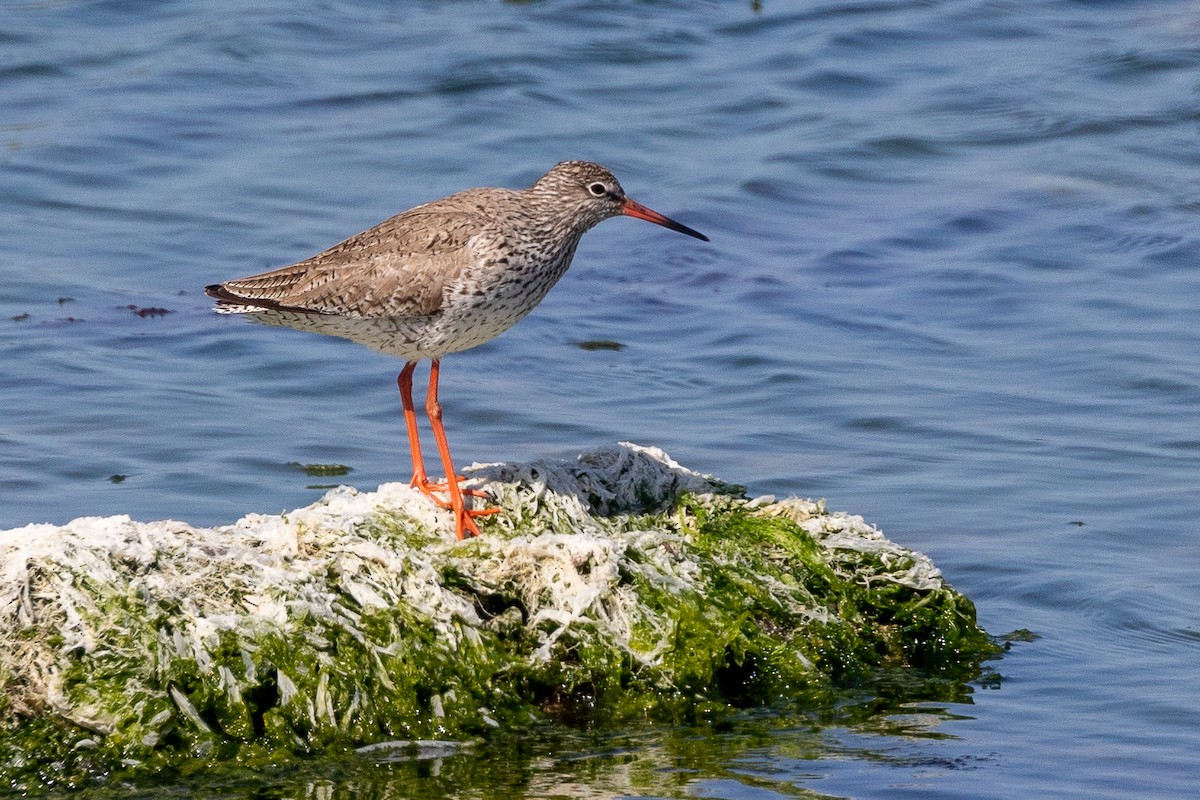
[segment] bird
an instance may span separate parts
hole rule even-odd
[[[551,168],[528,189],[472,188],[404,211],[307,259],[263,273],[206,286],[218,313],[244,315],[257,322],[340,337],[406,360],[397,380],[413,466],[411,486],[454,515],[457,539],[481,534],[475,519],[501,510],[469,507],[464,497],[487,497],[484,492],[459,486],[466,478],[456,474],[444,430],[438,388],[442,356],[476,347],[498,336],[529,314],[568,270],[582,235],[604,220],[622,215],[644,220],[706,242],[707,236],[630,199],[610,169],[588,161],[564,161]],[[444,483],[430,480],[424,466],[412,393],[414,370],[422,359],[431,360],[425,408],[446,476]]]

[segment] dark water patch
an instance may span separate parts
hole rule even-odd
[[[1150,395],[1160,402],[1192,406],[1200,402],[1200,384],[1193,381],[1178,380],[1163,376],[1143,376],[1127,378],[1116,382],[1116,388],[1139,394]]]
[[[1062,272],[1079,270],[1083,265],[1078,255],[1071,252],[1062,252],[1057,248],[1036,244],[1027,245],[1008,245],[997,248],[994,256],[997,260],[1039,272]]]
[[[888,80],[863,72],[854,72],[843,70],[818,70],[799,78],[783,80],[783,84],[793,88],[809,90],[827,96],[845,99],[862,98],[879,93],[888,85]]]
[[[990,234],[1004,230],[1012,215],[1004,211],[993,209],[953,217],[945,223],[943,227],[957,234],[970,235]]]
[[[873,166],[842,157],[817,156],[812,159],[811,169],[814,174],[840,182],[855,184],[870,184],[902,186],[920,183],[920,177],[910,172],[906,175],[898,169],[884,174]]]
[[[1126,606],[1127,610],[1121,619],[1113,620],[1111,626],[1113,634],[1120,637],[1120,642],[1113,645],[1116,649],[1133,654],[1152,652],[1168,654],[1175,652],[1179,646],[1190,647],[1200,645],[1200,629],[1188,627],[1172,627],[1159,624],[1152,618],[1134,612]],[[1144,611],[1154,613],[1154,608],[1146,607]],[[1149,606],[1149,602],[1142,605]]]
[[[716,35],[732,37],[736,39],[760,37],[764,35],[779,35],[792,36],[794,42],[797,37],[810,37],[814,35],[811,29],[807,27],[808,14],[789,13],[755,14],[737,18],[731,22],[725,22],[715,26],[713,30]]]
[[[1123,230],[1110,224],[1089,223],[1063,226],[1058,232],[1067,239],[1094,246],[1099,251],[1119,254],[1142,253],[1152,254],[1174,250],[1184,239],[1179,235],[1148,232]]]
[[[873,58],[891,48],[901,48],[913,45],[927,44],[952,38],[941,31],[911,27],[895,27],[891,28],[868,28],[836,34],[830,38],[829,43],[835,47],[855,51],[869,52]]]
[[[995,239],[996,235],[1008,229],[1018,216],[1010,211],[997,209],[986,209],[949,217],[932,225],[919,227],[904,234],[880,240],[876,246],[890,250],[913,252],[933,252],[973,245],[982,245]]]
[[[286,39],[295,36],[298,41],[310,42],[314,39],[321,38],[337,38],[338,27],[334,23],[333,19],[323,15],[319,18],[308,16],[290,15],[284,19],[276,20],[271,23],[281,38]],[[349,7],[342,7],[343,10],[349,10]]]
[[[1061,139],[1115,135],[1145,129],[1171,126],[1189,120],[1195,113],[1178,109],[1168,109],[1158,113],[1131,114],[1115,117],[1090,117],[1080,114],[1068,115],[1044,109],[1030,109],[1015,101],[1006,109],[994,107],[985,125],[970,125],[968,130],[947,136],[946,141],[961,145],[992,146],[1007,146]]]
[[[364,106],[389,105],[417,96],[419,92],[405,89],[370,90],[351,94],[336,94],[307,98],[295,102],[295,108],[318,108],[351,109]]]
[[[766,8],[772,13],[754,15],[732,23],[727,23],[718,28],[719,32],[746,35],[784,35],[788,32],[807,28],[814,23],[826,23],[832,21],[854,21],[858,18],[886,19],[894,13],[907,11],[911,6],[901,2],[865,2],[831,2],[801,11]]]
[[[770,112],[790,109],[792,104],[782,97],[765,94],[738,98],[735,102],[713,109],[714,113],[724,118],[744,116],[755,116],[760,112]]]
[[[693,287],[710,289],[714,291],[719,291],[734,284],[734,276],[724,269],[700,269],[683,277],[682,284]]]
[[[694,48],[704,43],[701,38],[685,31],[675,31],[638,41],[604,39],[588,42],[572,49],[572,59],[586,62],[617,63],[628,65],[652,65],[686,61],[693,57]]]
[[[819,256],[816,260],[814,268],[825,273],[831,282],[825,285],[847,288],[864,288],[877,286],[888,279],[888,275],[893,263],[881,249],[853,248],[833,251]]]
[[[35,38],[30,34],[24,33],[20,33],[14,30],[8,29],[0,29],[0,45],[17,44],[25,44],[30,42]]]
[[[1200,439],[1181,439],[1162,442],[1160,446],[1166,449],[1180,451],[1185,453],[1200,452]]]
[[[872,432],[912,433],[916,430],[904,420],[891,417],[868,417],[847,420],[843,426],[850,430]]]
[[[968,352],[963,346],[953,339],[924,332],[903,324],[891,324],[848,315],[835,315],[810,309],[804,315],[806,321],[862,337],[864,341],[874,341],[877,347],[883,342],[888,352],[899,351],[954,354],[960,354]]]
[[[186,212],[161,209],[116,206],[82,200],[73,200],[49,198],[42,199],[27,197],[23,201],[29,206],[46,211],[63,212],[76,212],[85,214],[94,220],[108,219],[114,221],[171,224],[196,223],[206,219]]]
[[[911,252],[930,252],[945,249],[950,244],[939,237],[926,235],[906,235],[885,238],[879,243],[889,250],[895,250]]]
[[[1165,48],[1151,51],[1132,51],[1110,52],[1096,55],[1089,59],[1092,73],[1102,79],[1116,82],[1141,80],[1154,77],[1158,73],[1193,69],[1200,65],[1200,49],[1190,48]]]
[[[764,177],[753,178],[742,183],[741,190],[748,194],[761,199],[790,204],[810,204],[814,202],[812,185],[799,181],[780,178]]]
[[[63,66],[53,63],[37,61],[14,65],[0,66],[0,82],[9,81],[16,82],[31,79],[66,77],[69,73]]]
[[[535,82],[530,73],[499,61],[489,59],[457,63],[452,70],[426,76],[430,90],[436,94],[454,96],[468,96],[497,89],[523,87]]]
[[[1164,266],[1177,267],[1183,269],[1194,269],[1200,262],[1200,240],[1192,239],[1186,239],[1176,246],[1158,249],[1143,256],[1146,262]]]
[[[933,284],[930,291],[932,296],[962,300],[973,300],[980,304],[973,313],[977,324],[986,325],[985,319],[991,313],[999,313],[1010,318],[1019,306],[1025,287],[1021,282],[1000,272],[957,267],[945,267],[928,270],[926,274]]]
[[[863,153],[883,159],[904,158],[924,159],[929,158],[945,158],[950,152],[930,138],[911,136],[892,136],[864,141]]]

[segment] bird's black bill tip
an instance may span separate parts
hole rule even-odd
[[[668,220],[666,227],[677,232],[690,236],[705,242],[710,242],[709,237],[683,224]]]
[[[627,198],[622,208],[622,213],[635,218],[645,220],[677,232],[691,236],[705,242],[711,241],[707,236]]]

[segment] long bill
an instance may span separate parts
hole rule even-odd
[[[691,228],[681,224],[626,197],[622,207],[622,214],[654,223],[674,231],[688,235],[706,242],[710,241],[708,237]]]

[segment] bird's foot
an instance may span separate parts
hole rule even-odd
[[[502,511],[497,507],[482,508],[478,509],[464,507],[457,509],[453,501],[454,496],[449,482],[434,482],[422,475],[414,475],[410,485],[420,491],[441,508],[454,511],[456,520],[456,535],[459,540],[480,535],[480,529],[474,520],[478,517],[493,515]],[[458,493],[462,498],[469,497],[488,498],[488,494],[481,490],[470,488],[459,488]],[[454,479],[456,485],[466,480],[464,476],[455,475]],[[445,499],[438,493],[450,493],[450,499]]]
[[[448,481],[438,482],[430,481],[424,476],[415,475],[410,482],[410,486],[417,489],[442,508],[449,509],[453,507],[450,501],[439,497],[437,493],[450,493],[450,486]],[[490,496],[482,490],[471,488],[461,488],[460,492],[465,497],[475,497],[486,498]],[[457,484],[467,480],[465,476],[457,475],[453,477]]]
[[[463,508],[461,513],[456,514],[456,535],[459,540],[466,538],[480,536],[479,526],[474,522],[474,518],[496,514],[502,510],[497,507],[474,509]]]

